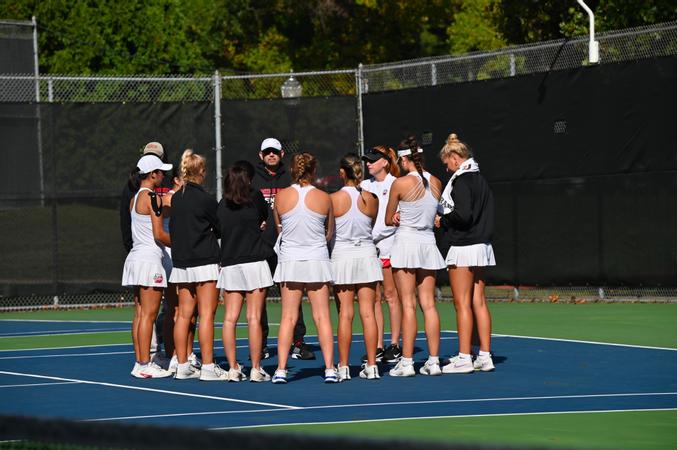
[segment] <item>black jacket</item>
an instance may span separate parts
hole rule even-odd
[[[463,246],[484,243],[491,243],[494,229],[494,201],[493,194],[484,177],[478,172],[468,172],[457,177],[454,181],[452,196],[454,203],[454,211],[441,217],[441,229],[438,235],[438,245],[441,251],[445,256],[451,246]]]
[[[274,255],[273,247],[263,239],[263,233],[260,229],[261,222],[268,220],[270,209],[261,192],[257,190],[252,190],[252,203],[240,205],[231,204],[223,198],[219,203],[217,212],[221,235],[221,266],[226,266],[266,260]]]
[[[186,182],[184,188],[180,189],[173,195],[169,227],[172,246],[172,261],[174,266],[180,268],[186,268],[219,263],[220,250],[218,242],[219,232],[217,213],[217,203],[214,197],[207,193],[201,186],[191,182]]]
[[[283,163],[281,162],[277,170],[274,174],[270,174],[266,168],[265,164],[261,161],[255,168],[255,175],[252,181],[252,187],[260,191],[272,211],[275,197],[279,191],[291,185],[291,177]],[[264,241],[273,247],[278,235],[276,227],[273,222],[271,214],[271,218],[263,234]]]

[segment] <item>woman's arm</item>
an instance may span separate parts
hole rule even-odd
[[[335,220],[333,212],[333,207],[330,199],[328,202],[328,211],[325,224],[326,238],[327,242],[330,242],[332,239],[334,234]]]
[[[386,225],[391,226],[395,226],[399,225],[399,217],[396,217],[399,203],[400,199],[400,188],[402,180],[396,180],[392,185],[390,191],[384,219]]]

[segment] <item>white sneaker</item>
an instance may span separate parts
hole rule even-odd
[[[141,368],[138,372],[139,375],[144,378],[162,378],[171,377],[172,375],[171,373],[163,369],[154,362],[150,362],[145,368]]]
[[[337,383],[340,381],[339,378],[338,373],[336,369],[332,367],[333,368],[329,368],[325,369],[324,382],[327,383]]]
[[[175,378],[180,380],[187,379],[200,378],[201,374],[200,369],[195,368],[189,364],[185,367],[181,368],[181,364],[177,364],[177,370],[175,374]]]
[[[475,371],[471,358],[462,359],[457,356],[455,356],[449,359],[449,363],[445,365],[442,369],[442,373],[461,373],[459,374],[471,373]]]
[[[253,382],[266,382],[271,380],[271,376],[261,368],[255,369],[257,368],[252,368],[250,372],[250,381]]]
[[[360,378],[367,379],[379,379],[380,377],[377,365],[373,365],[371,366],[367,364],[365,364],[364,368],[361,370],[359,374]]]
[[[214,363],[211,368],[206,368],[203,366],[200,370],[200,375],[199,379],[202,381],[229,381],[229,376],[228,372],[222,369],[218,364]]]
[[[192,353],[188,356],[188,362],[194,367],[200,369],[202,365],[201,361],[194,353],[190,352]]]
[[[338,381],[340,382],[351,379],[349,366],[344,366],[338,365]]]
[[[239,365],[239,363],[237,368],[230,368],[228,372],[228,380],[234,382],[245,381],[248,377],[242,372],[243,366]]]
[[[286,384],[287,382],[287,370],[285,369],[276,369],[272,378],[272,383],[275,384]]]
[[[423,366],[419,369],[419,373],[423,375],[438,376],[443,374],[440,368],[439,362],[432,362],[428,359]]]
[[[172,373],[175,374],[177,370],[178,366],[178,360],[176,356],[172,356],[172,357],[169,362],[168,368],[167,370]]]
[[[131,375],[137,378],[146,378],[139,374],[139,369],[140,371],[141,365],[137,362],[136,361],[131,372]]]
[[[481,371],[486,372],[493,371],[495,368],[491,356],[480,357],[478,356],[473,363],[474,371]]]
[[[411,377],[416,375],[416,373],[413,364],[406,364],[405,365],[401,358],[400,360],[392,370],[391,368],[388,375],[395,377]]]

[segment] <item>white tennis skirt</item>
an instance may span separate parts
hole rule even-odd
[[[155,262],[132,260],[126,260],[124,265],[122,279],[122,285],[127,287],[136,286],[154,287],[163,288],[167,286],[167,277],[160,260]]]
[[[445,261],[447,266],[468,267],[474,267],[495,266],[496,264],[493,248],[491,244],[472,244],[474,245],[460,246],[451,246],[449,250]]]
[[[217,288],[229,291],[250,291],[269,287],[273,285],[273,281],[269,266],[267,262],[265,260],[261,261],[225,266],[220,269],[219,277],[217,283]]]
[[[180,268],[174,267],[169,281],[171,283],[193,283],[211,281],[216,281],[219,277],[219,269],[218,264],[207,264],[207,265],[185,268]]]
[[[276,283],[287,282],[314,283],[329,283],[333,282],[333,274],[330,260],[305,260],[299,261],[294,260],[290,261],[278,262],[273,279]]]
[[[338,243],[332,252],[331,260],[333,279],[334,285],[345,285],[367,283],[382,281],[383,279],[382,265],[377,256],[376,248],[373,244],[360,246],[349,245],[341,246]]]

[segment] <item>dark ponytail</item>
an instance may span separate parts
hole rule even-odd
[[[140,170],[138,167],[134,167],[134,168],[130,173],[127,184],[130,192],[136,192],[139,190],[141,181],[145,177],[140,174]]]
[[[422,152],[417,151],[420,147],[416,140],[415,136],[410,136],[399,144],[398,149],[403,150],[410,149],[411,154],[406,156],[414,163],[416,169],[420,176],[423,184],[426,189],[428,186],[428,182],[423,173],[423,169]]]

